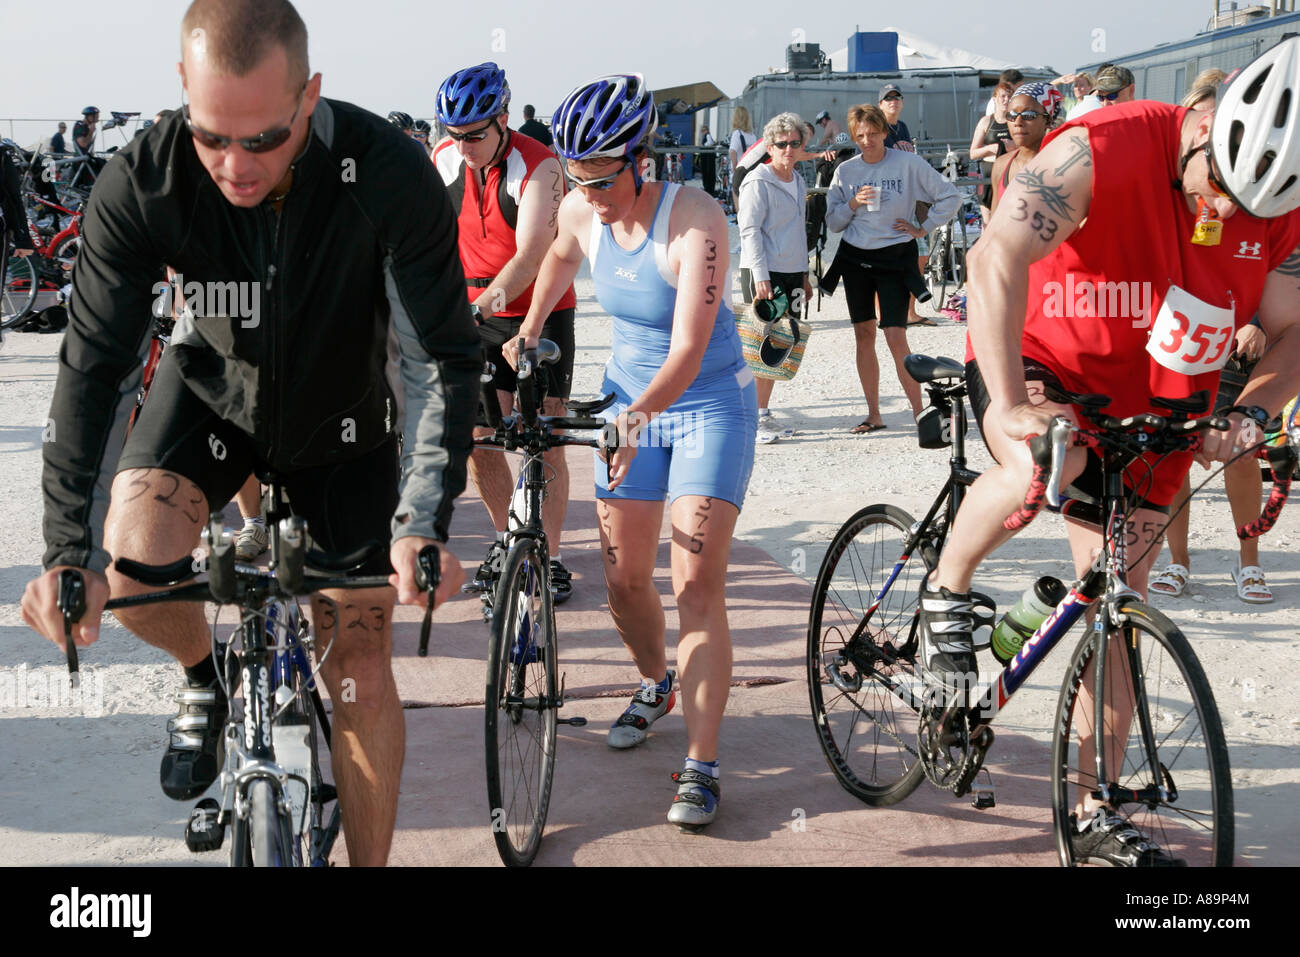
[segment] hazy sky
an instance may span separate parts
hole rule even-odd
[[[784,65],[784,50],[798,31],[828,52],[841,49],[852,32],[894,26],[936,42],[1020,63],[1047,64],[1064,73],[1084,63],[1190,37],[1204,28],[1212,10],[1211,0],[1093,0],[1068,7],[1053,0],[1004,0],[995,4],[934,0],[905,4],[747,0],[743,3],[660,0],[648,2],[560,4],[508,0],[455,4],[401,0],[299,0],[297,7],[307,24],[312,68],[324,73],[323,93],[384,113],[394,108],[431,117],[437,86],[453,70],[492,58],[507,70],[516,105],[531,102],[546,116],[569,89],[604,72],[643,72],[653,89],[709,79],[730,96],[739,94],[750,76]],[[179,104],[178,33],[186,2],[123,0],[0,0],[0,118],[74,118],[89,103],[103,110],[139,111],[145,115]],[[43,123],[15,130],[20,143],[54,131]],[[105,147],[121,140],[111,130],[100,139]],[[0,121],[0,135],[9,135],[9,123]]]

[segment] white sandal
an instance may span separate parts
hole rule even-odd
[[[1236,587],[1238,598],[1244,602],[1254,604],[1272,603],[1273,595],[1265,579],[1263,569],[1257,565],[1241,567],[1239,558],[1232,569],[1232,577]]]
[[[1172,597],[1177,597],[1183,594],[1189,582],[1190,574],[1188,567],[1177,563],[1170,563],[1164,570],[1149,583],[1149,590],[1155,593]]]

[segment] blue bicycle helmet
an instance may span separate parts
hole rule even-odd
[[[436,108],[438,118],[444,126],[461,127],[494,118],[507,108],[510,98],[510,91],[504,72],[493,62],[487,62],[455,72],[443,82],[437,95]]]
[[[658,122],[653,97],[640,74],[603,76],[572,91],[555,111],[551,125],[556,150],[567,160],[584,160],[607,157],[620,158],[628,155],[654,133]]]

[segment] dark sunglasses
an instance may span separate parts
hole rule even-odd
[[[895,100],[901,100],[904,98],[901,94],[895,93],[890,93],[883,98],[882,102],[886,101]]]
[[[635,164],[631,157],[624,157],[622,164],[616,172],[606,176],[588,180],[581,180],[566,172],[570,185],[575,188],[579,187],[604,191],[611,189],[620,175]]]
[[[457,133],[448,129],[448,135],[455,141],[460,142],[477,143],[486,139],[489,134],[489,131],[497,125],[494,118],[485,126],[477,130],[466,133]]]
[[[798,148],[802,146],[802,140],[790,140],[788,141],[777,141],[772,143],[772,148],[775,150],[781,150],[789,148],[794,149]]]
[[[257,154],[269,152],[278,148],[288,141],[292,133],[292,128],[300,111],[305,92],[305,83],[299,94],[297,106],[289,122],[286,126],[264,132],[248,138],[231,138],[207,131],[195,124],[190,117],[189,104],[183,104],[183,117],[192,137],[204,147],[215,150],[224,150],[237,143],[247,152]]]
[[[1046,113],[1039,111],[1028,110],[1024,111],[1008,111],[1006,115],[1008,123],[1022,118],[1028,121],[1036,120],[1041,117],[1046,117]]]
[[[1111,102],[1116,101],[1121,91],[1117,91],[1110,93],[1102,93],[1098,91],[1094,91],[1094,95],[1096,95],[1100,101]]]

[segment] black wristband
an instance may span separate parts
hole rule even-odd
[[[1227,409],[1224,414],[1239,413],[1248,418],[1252,419],[1262,428],[1268,425],[1272,417],[1266,410],[1258,406],[1247,406],[1237,405]]]

